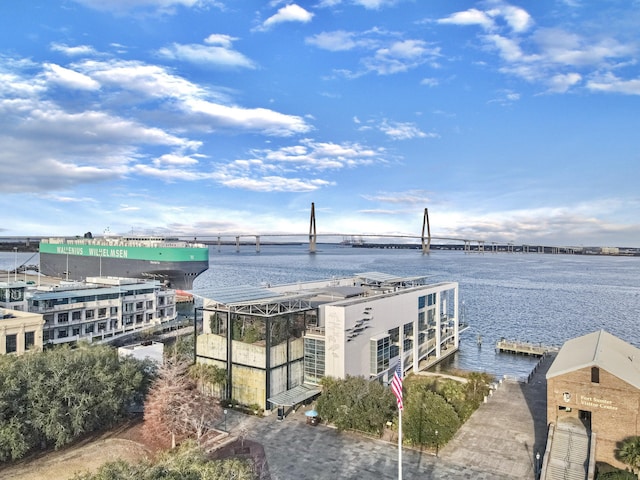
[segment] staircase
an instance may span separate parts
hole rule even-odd
[[[558,425],[550,437],[551,445],[544,462],[541,480],[586,480],[589,470],[590,438],[586,430],[578,429],[573,426],[568,426]]]

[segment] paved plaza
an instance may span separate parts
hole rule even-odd
[[[545,374],[552,360],[548,357],[540,364],[527,384],[505,380],[461,428],[452,441],[440,450],[438,457],[430,453],[416,451],[405,447],[403,451],[403,479],[475,479],[480,480],[535,479],[535,452],[543,452],[546,433],[546,389]],[[343,479],[398,479],[398,459],[397,444],[367,438],[347,432],[339,432],[325,425],[311,426],[305,423],[304,408],[279,422],[274,415],[264,418],[250,417],[230,412],[227,420],[232,436],[243,430],[247,432],[247,438],[264,446],[270,480]]]

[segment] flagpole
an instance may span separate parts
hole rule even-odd
[[[402,409],[399,409],[398,413],[399,417],[398,436],[398,480],[402,480]]]
[[[402,414],[403,408],[399,408],[398,413],[399,422],[398,427],[398,480],[402,480],[403,475],[402,474]],[[400,371],[401,379],[404,374],[403,365],[403,356],[401,351],[400,360]]]

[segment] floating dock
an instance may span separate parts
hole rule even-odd
[[[527,355],[540,357],[551,352],[557,352],[559,348],[555,347],[546,346],[539,344],[534,344],[525,342],[513,341],[502,339],[496,343],[496,350],[500,352],[507,353]]]

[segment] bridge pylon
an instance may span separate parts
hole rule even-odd
[[[431,236],[428,213],[428,208],[424,208],[423,220],[422,233],[421,237],[422,245],[422,253],[430,254]],[[425,244],[425,227],[427,231],[427,241]]]
[[[315,208],[314,202],[312,202],[311,205],[310,226],[309,229],[309,253],[316,253],[317,233],[316,229]]]

